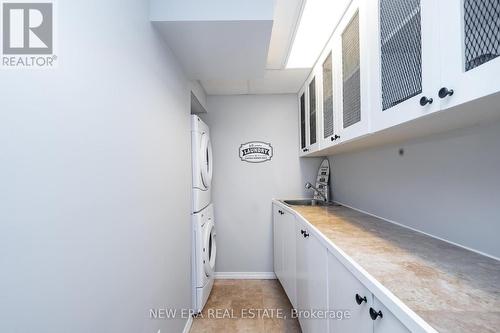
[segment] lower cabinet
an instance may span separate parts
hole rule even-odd
[[[374,296],[338,258],[326,245],[321,242],[319,236],[311,229],[309,224],[296,217],[294,213],[273,203],[274,261],[274,267],[275,273],[297,313],[303,333],[320,333],[324,332],[347,333],[407,333],[411,331]]]
[[[274,245],[274,269],[275,273],[287,295],[293,307],[297,308],[296,295],[296,238],[296,226],[295,215],[277,205],[273,205],[273,223]]]
[[[373,297],[370,291],[358,280],[351,273],[333,254],[328,253],[328,282],[329,286],[328,291],[329,305],[330,311],[348,311],[349,317],[343,318],[330,318],[330,332],[351,332],[368,333],[373,331],[373,322],[369,315],[369,310],[373,303]]]
[[[373,322],[374,326],[374,332],[379,333],[409,333],[410,331],[374,296],[372,311],[372,315],[377,315]]]
[[[283,211],[279,206],[273,204],[273,248],[274,254],[273,258],[274,260],[274,271],[276,276],[281,282],[283,278],[283,264],[284,244],[283,233],[282,231],[283,219],[282,215]]]
[[[321,317],[321,311],[325,312],[328,308],[327,285],[327,278],[328,274],[327,265],[327,250],[325,246],[321,244],[317,237],[301,222],[297,220],[296,225],[296,241],[297,297],[297,309],[299,317],[299,321],[303,332],[306,333],[326,332],[328,321],[323,317]]]
[[[349,317],[344,319],[330,319],[329,327],[331,332],[343,332],[370,333],[374,332],[387,333],[404,333],[411,332],[360,282],[333,254],[329,253],[328,258],[329,293],[328,293],[330,309],[336,311],[345,310],[349,311]]]

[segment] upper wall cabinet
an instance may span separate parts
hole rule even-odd
[[[500,2],[496,0],[438,0],[440,17],[439,21],[442,81],[441,85],[435,93],[441,99],[441,108],[448,108],[469,101],[495,93],[499,91],[500,73]]]
[[[358,147],[389,143],[393,140],[403,140],[500,118],[500,114],[495,107],[500,104],[500,0],[352,0],[349,5],[313,69],[299,96],[306,96],[301,101],[301,155],[319,156]]]
[[[340,23],[334,36],[334,48],[340,51],[339,53],[336,78],[337,83],[339,106],[339,129],[340,141],[344,142],[369,133],[370,117],[369,96],[369,68],[370,64],[367,49],[368,44],[367,23],[367,3],[370,1],[362,0],[353,0]]]
[[[356,1],[350,2],[331,39],[319,59],[314,71],[321,80],[318,90],[321,101],[319,121],[320,149],[327,148],[350,140],[368,133],[370,124],[369,103],[369,89],[368,80],[370,60],[366,51],[368,44],[368,37],[366,20],[367,12],[367,7],[364,0]]]
[[[299,94],[299,126],[300,148],[300,152],[303,154],[307,153],[307,134],[306,127],[307,129],[306,114],[306,101],[305,90],[303,89]]]
[[[319,149],[318,130],[318,94],[316,73],[313,72],[307,82],[306,86],[301,91],[299,95],[299,100],[300,110],[299,114],[300,130],[300,143],[301,141],[300,152],[301,156],[306,155]]]
[[[339,138],[337,126],[338,117],[337,96],[334,97],[333,65],[333,55],[331,50],[324,58],[320,59],[321,64],[321,87],[319,96],[321,100],[321,114],[320,143],[320,147],[324,147],[332,144]]]
[[[439,101],[436,100],[440,77],[439,70],[439,39],[434,26],[437,4],[436,0],[378,0],[369,3],[371,13],[370,24],[373,28],[370,48],[373,61],[371,83],[374,93],[372,97],[372,125],[375,132],[419,117],[434,112],[439,109]]]

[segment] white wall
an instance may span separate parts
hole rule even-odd
[[[177,63],[150,24],[148,0],[71,1],[58,1],[59,43],[59,68],[52,70],[1,71],[0,77],[0,240],[0,332],[159,332],[181,332],[187,319],[155,321],[148,318],[151,307],[189,307],[191,302],[190,289],[190,160],[189,83],[178,69]]]
[[[500,231],[500,122],[450,132],[418,140],[414,140],[401,145],[378,148],[360,152],[329,157],[333,167],[333,181],[334,199],[346,204],[368,212],[500,258],[500,244],[497,236]],[[400,147],[404,148],[405,156],[399,156],[398,152]]]
[[[242,95],[238,96],[208,96],[208,114],[201,115],[210,126],[214,157],[213,199],[215,211],[218,245],[216,268],[217,272],[273,272],[272,224],[271,199],[276,198],[291,198],[302,197],[305,193],[304,185],[306,180],[314,180],[321,160],[315,159],[298,159],[298,137],[297,100],[296,95]],[[240,144],[255,140],[269,142],[273,146],[274,156],[270,162],[252,164],[241,161],[238,155]]]

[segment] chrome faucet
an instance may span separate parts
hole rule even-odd
[[[322,197],[324,202],[328,202],[328,200],[325,195],[310,183],[308,182],[306,182],[305,187],[307,189],[312,189],[318,194]]]

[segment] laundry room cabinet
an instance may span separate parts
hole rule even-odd
[[[309,230],[305,223],[297,220],[296,227],[296,271],[297,281],[296,288],[297,306],[296,308],[299,314],[299,322],[300,322],[303,333],[326,332],[327,328],[327,320],[323,318],[310,318],[311,310],[321,310],[326,311],[328,298],[326,293],[327,287],[327,249],[321,244],[316,235]]]
[[[410,331],[371,293],[369,289],[364,286],[335,255],[329,252],[328,255],[328,271],[329,281],[328,294],[330,310],[349,309],[350,318],[341,320],[337,318],[331,318],[329,324],[329,332],[333,333],[340,332],[346,332],[369,333],[377,332],[386,333],[409,333]]]
[[[299,105],[301,95],[305,92],[311,92],[310,82],[314,79],[314,84],[316,91],[316,125],[308,129],[309,131],[316,130],[318,145],[313,145],[301,150],[301,156],[305,156],[315,152],[353,139],[368,134],[370,126],[370,94],[369,87],[370,61],[367,50],[369,43],[368,39],[369,35],[367,4],[366,0],[345,1],[347,7],[334,32],[312,71],[310,76],[299,94]],[[299,113],[303,113],[301,107]]]
[[[372,146],[410,139],[472,125],[476,123],[500,119],[500,112],[495,112],[500,100],[500,8],[498,1],[456,0],[352,0],[345,11],[299,94],[306,94],[299,112],[303,113],[305,139],[301,140],[300,156],[324,156],[362,146]],[[311,109],[309,94],[313,76],[317,95]],[[310,138],[311,129],[315,130],[319,146]]]
[[[373,304],[373,299],[372,294],[332,253],[328,253],[328,272],[329,278],[328,282],[329,286],[328,290],[329,306],[331,310],[340,309],[349,309],[351,318],[342,320],[335,318],[329,319],[329,332],[348,332],[371,333],[373,329],[373,324],[371,319],[368,314],[370,308]]]
[[[274,267],[274,271],[277,278],[281,281],[283,280],[284,264],[284,243],[285,239],[283,231],[285,221],[283,215],[284,213],[282,208],[273,204],[273,233]]]
[[[435,1],[438,5],[438,16],[440,43],[440,49],[441,84],[439,88],[443,94],[439,95],[439,90],[434,93],[440,96],[441,108],[448,108],[492,94],[499,92],[500,62],[500,3],[495,0],[480,1],[476,0],[440,0]],[[452,96],[448,93],[453,90]]]
[[[405,1],[391,0],[368,1],[369,10],[372,14],[368,17],[369,23],[372,28],[370,42],[370,56],[372,60],[370,84],[373,90],[372,101],[372,126],[374,132],[388,128],[434,112],[441,107],[436,95],[440,84],[439,47],[439,34],[437,33],[438,1],[432,0],[409,0]]]
[[[365,0],[353,0],[347,10],[340,22],[333,36],[333,50],[339,50],[337,58],[336,82],[337,92],[339,123],[338,129],[339,133],[339,142],[345,142],[364,135],[368,134],[370,130],[370,96],[369,77],[370,59],[368,56],[369,36],[368,15],[369,17],[368,6],[369,1]]]
[[[337,82],[334,82],[334,73],[337,73],[337,66],[334,66],[337,55],[333,51],[325,52],[319,60],[321,64],[320,78],[319,97],[320,102],[319,125],[319,143],[320,149],[323,147],[331,146],[337,143],[340,138],[339,131],[340,120],[339,107],[339,102],[338,93],[334,92],[337,87]]]
[[[390,0],[369,1],[370,11],[378,14],[370,16],[371,24],[373,28],[370,48],[374,62],[370,83],[374,89],[372,116],[372,125],[374,133],[388,128],[496,93],[500,91],[500,15],[500,6],[498,1],[454,0],[410,0],[404,1]],[[469,111],[474,112],[472,105]]]
[[[345,333],[437,333],[407,308],[370,276],[357,264],[313,225],[293,209],[279,201],[273,200],[274,244],[274,265],[276,274],[296,312],[302,331],[308,333],[340,332]]]
[[[274,261],[274,270],[277,277],[281,283],[283,288],[288,296],[292,306],[297,307],[296,296],[296,234],[295,236],[296,223],[294,214],[276,205],[273,205],[273,217]]]
[[[299,155],[304,156],[319,149],[319,139],[318,135],[319,123],[318,118],[320,103],[318,96],[318,82],[316,76],[317,72],[313,71],[307,81],[307,83],[299,94],[299,106],[300,110],[299,114],[300,132],[300,148]]]

